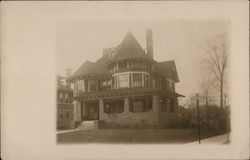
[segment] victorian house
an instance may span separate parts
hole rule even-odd
[[[99,122],[103,122],[106,124],[114,124],[130,126],[138,125],[153,126],[167,126],[171,121],[171,119],[177,118],[178,106],[178,99],[176,98],[183,96],[175,92],[175,86],[179,79],[174,61],[168,61],[158,62],[153,59],[153,41],[152,30],[148,29],[146,32],[146,38],[147,46],[146,51],[142,48],[130,31],[118,46],[111,48],[103,49],[103,55],[95,62],[86,61],[74,74],[67,79],[67,81],[74,84],[74,89],[73,93],[74,99],[73,120],[76,124],[85,121],[96,120]]]

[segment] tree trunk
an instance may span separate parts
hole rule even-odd
[[[223,77],[222,75],[220,82],[220,106],[222,109],[223,105]]]
[[[208,94],[206,97],[206,119],[208,122]]]

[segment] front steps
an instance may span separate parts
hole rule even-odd
[[[77,130],[89,130],[98,129],[98,120],[93,120],[91,121],[82,121],[77,128]]]

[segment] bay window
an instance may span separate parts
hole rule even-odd
[[[89,84],[90,92],[94,92],[97,91],[97,85],[96,80],[92,79],[90,81],[89,79]]]
[[[141,87],[142,85],[142,73],[135,73],[131,74],[133,75],[133,84],[132,82],[133,85],[131,86],[136,87]]]
[[[77,83],[77,91],[79,92],[80,91],[84,91],[85,89],[83,88],[85,88],[84,84],[84,80],[79,80]]]
[[[144,77],[144,85],[145,87],[149,87],[149,75],[145,74]]]
[[[129,74],[121,74],[123,75],[119,75],[118,78],[118,87],[121,88],[129,87]]]
[[[112,87],[113,89],[120,88],[137,87],[149,87],[150,85],[149,78],[149,74],[145,72],[122,72],[124,73],[119,73],[114,75],[112,78]]]

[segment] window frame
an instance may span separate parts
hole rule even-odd
[[[148,112],[152,112],[153,110],[153,101],[151,96],[148,96],[144,97],[138,97],[130,98],[129,101],[129,111],[133,113],[141,113]],[[141,111],[137,111],[135,112],[134,109],[134,102],[142,102],[141,109]]]
[[[124,100],[122,99],[113,99],[111,100],[104,100],[104,107],[103,109],[104,113],[109,114],[118,114],[123,113],[125,109]],[[107,110],[106,106],[110,106],[109,107]],[[118,111],[117,109],[118,107]]]

